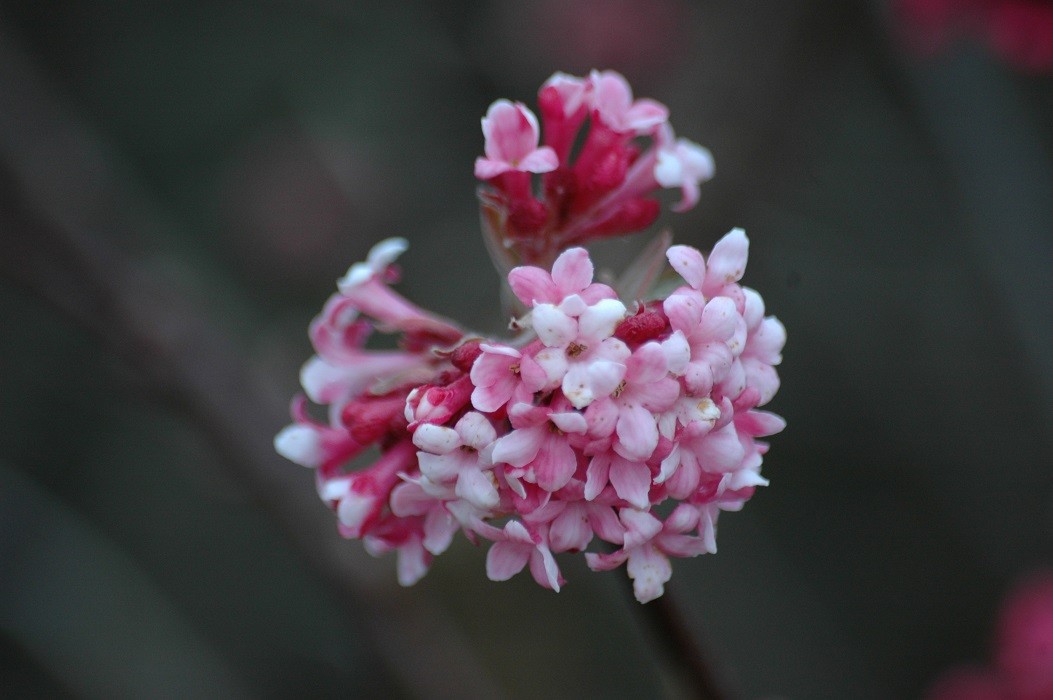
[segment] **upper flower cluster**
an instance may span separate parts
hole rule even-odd
[[[652,224],[659,214],[659,202],[651,196],[660,187],[680,188],[683,197],[673,209],[684,212],[698,203],[700,183],[713,177],[713,159],[705,148],[685,139],[677,139],[668,121],[668,108],[652,99],[635,99],[625,78],[614,71],[594,71],[585,79],[557,72],[543,84],[537,97],[541,120],[522,103],[500,99],[492,104],[482,122],[486,154],[476,160],[475,175],[492,186],[483,199],[490,205],[488,225],[502,250],[511,250],[519,261],[548,266],[560,251],[588,240],[638,231]],[[532,175],[541,174],[540,192],[535,193]],[[640,136],[650,140],[643,148]]]
[[[326,422],[309,419],[303,399],[294,404],[295,423],[276,436],[277,451],[294,461],[317,469],[319,494],[337,513],[343,535],[363,539],[370,552],[399,551],[399,581],[414,583],[460,529],[473,541],[490,540],[486,571],[492,580],[505,580],[527,566],[540,585],[557,590],[564,582],[553,553],[587,551],[598,540],[609,544],[585,554],[589,567],[604,571],[625,562],[641,603],[661,595],[671,572],[669,559],[715,551],[715,523],[720,510],[737,510],[765,480],[759,472],[766,445],[757,439],[780,431],[785,423],[776,415],[757,409],[775,395],[785,330],[776,319],[766,316],[760,295],[738,285],[746,266],[748,241],[738,228],[718,242],[708,260],[691,246],[670,247],[667,260],[685,282],[667,297],[628,308],[608,286],[594,282],[593,265],[584,248],[565,250],[549,269],[520,265],[507,275],[512,291],[529,311],[516,326],[529,331],[516,343],[481,340],[412,304],[387,286],[395,277],[392,261],[405,247],[404,240],[385,241],[373,249],[367,261],[353,266],[310,329],[317,355],[304,366],[302,381],[309,398],[330,408]],[[366,350],[365,341],[372,327],[400,335],[402,350]],[[620,114],[626,121],[656,119],[657,106],[632,104]],[[364,469],[346,470],[347,462],[373,446],[380,456]],[[547,156],[534,149],[515,162],[543,162]]]

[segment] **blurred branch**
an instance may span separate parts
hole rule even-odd
[[[287,421],[286,407],[268,400],[247,369],[243,353],[160,279],[142,275],[115,241],[131,238],[144,221],[135,221],[125,200],[127,192],[110,181],[107,149],[60,106],[35,68],[0,26],[0,158],[0,239],[6,253],[0,257],[0,273],[18,282],[98,337],[101,343],[139,371],[152,395],[174,403],[212,441],[229,469],[279,525],[300,555],[335,591],[354,619],[361,620],[391,673],[408,690],[418,697],[498,697],[503,695],[473,655],[470,644],[443,611],[427,601],[419,590],[411,594],[386,581],[378,582],[359,563],[365,558],[338,537],[330,514],[320,506],[303,473],[277,456],[271,448],[272,435]]]

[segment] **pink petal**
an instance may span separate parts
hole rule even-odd
[[[488,510],[496,507],[499,503],[500,499],[490,472],[471,468],[467,468],[460,471],[455,490],[456,495],[483,510]]]
[[[654,413],[664,412],[673,406],[680,394],[681,387],[676,380],[666,376],[649,384],[633,385],[633,398],[635,402]]]
[[[668,120],[669,112],[666,106],[656,101],[645,98],[636,101],[625,115],[626,125],[638,133],[645,133]]]
[[[649,468],[644,464],[629,461],[621,457],[615,457],[611,465],[609,476],[610,481],[618,496],[638,508],[645,509],[650,506],[649,495],[649,490],[651,482],[651,474]]]
[[[490,413],[495,412],[507,403],[511,397],[515,385],[513,378],[486,386],[476,386],[471,395],[472,406],[479,411]]]
[[[397,559],[397,577],[399,584],[405,587],[411,586],[421,579],[427,573],[432,558],[421,545],[420,541],[414,539],[399,547]]]
[[[610,553],[597,553],[589,552],[585,554],[587,566],[594,571],[608,571],[616,568],[626,561],[629,555],[628,551],[622,550],[618,550]]]
[[[595,504],[591,504],[587,506],[590,525],[596,535],[608,542],[621,544],[624,540],[625,529],[612,507]]]
[[[518,162],[536,149],[539,141],[540,130],[536,116],[522,103],[512,103],[507,100],[501,99],[491,104],[486,115],[482,120],[482,128],[485,139],[484,150],[488,158],[507,162],[514,167],[518,167]]]
[[[668,364],[662,346],[657,342],[651,341],[641,346],[626,360],[627,376],[635,383],[646,383],[653,382],[666,377],[668,370]]]
[[[560,386],[564,379],[569,366],[565,350],[561,347],[555,347],[541,349],[533,358],[544,377],[543,388],[554,388]]]
[[[610,453],[602,453],[597,455],[591,460],[586,473],[586,482],[584,492],[584,496],[587,501],[593,501],[607,485],[609,480],[609,472],[612,458]]]
[[[453,537],[460,525],[444,507],[436,506],[429,511],[425,519],[423,545],[426,550],[435,555],[443,554],[451,543]]]
[[[737,470],[745,456],[745,452],[734,428],[734,423],[729,423],[723,427],[709,432],[695,451],[696,456],[700,465],[707,473],[722,473]]]
[[[522,381],[523,387],[532,392],[540,391],[548,383],[549,379],[546,372],[530,355],[525,355],[521,358],[519,375]]]
[[[669,248],[667,252],[667,257],[671,265],[688,283],[694,289],[701,289],[705,278],[706,271],[704,258],[698,250],[692,247],[683,245],[677,245]]]
[[[660,551],[667,555],[687,558],[701,555],[708,552],[708,542],[698,537],[681,534],[665,534],[659,538],[659,547]]]
[[[742,229],[734,228],[717,242],[710,255],[708,263],[707,281],[707,287],[711,285],[721,286],[735,282],[741,279],[746,268],[748,253],[748,239]]]
[[[500,541],[493,544],[487,553],[486,568],[488,578],[493,581],[505,581],[521,571],[530,558],[535,547],[518,542],[506,541]]]
[[[588,425],[588,434],[593,437],[605,437],[610,435],[614,432],[618,416],[618,409],[611,398],[602,398],[591,403],[586,410],[584,415]]]
[[[687,503],[680,503],[667,518],[663,528],[668,532],[675,532],[682,533],[690,531],[694,529],[698,526],[700,515],[697,507]]]
[[[484,180],[489,180],[513,169],[506,161],[478,157],[474,164],[474,175],[477,179]]]
[[[582,551],[587,547],[593,536],[593,532],[584,506],[576,503],[564,509],[562,513],[552,520],[549,532],[550,547],[556,552],[571,551]]]
[[[664,593],[664,583],[668,582],[672,574],[671,564],[666,556],[649,544],[635,549],[630,552],[627,568],[627,573],[633,580],[633,586],[636,599],[641,603],[646,603],[659,597]]]
[[[589,85],[586,80],[560,72],[556,72],[542,85],[542,89],[552,87],[557,91],[562,101],[563,110],[566,117],[570,117],[582,107],[587,96]]]
[[[775,317],[768,317],[762,322],[757,330],[750,335],[748,343],[750,355],[770,365],[776,365],[780,363],[782,358],[780,354],[786,342],[786,329]]]
[[[704,307],[700,321],[699,333],[706,338],[725,340],[730,340],[736,332],[737,322],[740,318],[734,302],[730,298],[721,296],[711,299]]]
[[[626,308],[623,303],[615,299],[603,299],[586,309],[581,315],[578,321],[579,337],[586,342],[603,340],[612,336],[615,328],[626,316]]]
[[[536,582],[543,587],[559,592],[561,576],[558,567],[550,550],[543,546],[538,548],[530,555],[530,567],[531,573]]]
[[[735,424],[737,429],[751,436],[758,437],[770,436],[782,431],[786,425],[785,420],[778,415],[765,411],[751,410],[743,413],[737,413],[735,417]]]
[[[601,72],[593,70],[589,79],[592,87],[593,97],[593,106],[599,113],[601,119],[610,127],[616,129],[622,124],[623,116],[628,110],[632,101],[632,92],[627,80],[621,75],[613,71],[605,71]]]
[[[544,173],[554,171],[559,165],[559,161],[555,151],[550,147],[544,146],[531,152],[518,161],[518,170],[527,172],[538,173]]]
[[[436,503],[436,498],[424,492],[416,482],[403,482],[393,489],[390,498],[390,506],[393,513],[400,518],[426,514],[431,510]]]
[[[526,266],[521,266],[512,269],[508,275],[508,282],[517,298],[528,307],[532,307],[535,302],[556,304],[562,300],[562,295],[548,272],[536,267]]]
[[[455,427],[456,431],[460,437],[461,444],[480,451],[496,439],[496,432],[492,424],[483,416],[476,412],[468,412],[458,421]]]
[[[617,426],[618,443],[615,447],[616,452],[626,459],[641,462],[645,461],[651,457],[658,442],[658,433],[655,415],[641,406],[631,406],[620,410]]]
[[[562,253],[553,264],[552,271],[552,279],[563,296],[580,293],[592,282],[594,271],[593,265],[586,250],[580,247],[570,249]]]
[[[316,467],[320,465],[323,458],[322,439],[317,429],[306,425],[296,424],[284,427],[274,438],[274,446],[277,453],[291,461],[305,467]]]
[[[679,375],[683,373],[685,367],[690,360],[690,347],[682,330],[676,330],[670,337],[660,343],[666,358],[668,370],[675,375]]]
[[[563,379],[562,386],[563,393],[575,408],[582,409],[586,407],[596,398],[608,396],[618,385],[624,376],[625,370],[624,365],[614,362],[604,361],[596,361],[589,363],[576,363],[571,365]]]
[[[575,452],[563,437],[551,436],[545,442],[532,463],[534,468],[538,486],[549,492],[555,491],[566,485],[572,477],[577,467],[577,458]]]
[[[681,201],[672,206],[672,211],[679,213],[683,213],[688,211],[696,206],[700,198],[700,191],[699,184],[696,180],[688,178],[681,183],[681,190],[682,196]]]
[[[548,347],[563,348],[578,337],[578,323],[555,306],[545,303],[535,305],[531,317],[531,324],[541,341]]]
[[[630,508],[621,508],[618,515],[626,528],[626,533],[624,541],[625,548],[630,549],[638,546],[656,537],[663,529],[662,523],[653,515],[645,510],[637,510]]]
[[[494,444],[492,458],[495,463],[506,463],[516,467],[522,467],[530,463],[537,455],[542,443],[542,433],[536,428],[515,429],[510,433],[498,439]]]
[[[763,319],[765,311],[765,307],[763,299],[759,293],[752,289],[744,287],[743,292],[744,305],[743,316],[746,321],[747,325],[751,330],[757,328]]]
[[[581,291],[580,295],[588,305],[593,305],[603,299],[618,299],[618,294],[610,286],[600,283],[593,283]]]
[[[558,413],[550,413],[549,418],[562,432],[580,434],[585,433],[588,429],[588,424],[585,416],[577,412],[562,412]]]
[[[670,452],[661,462],[659,473],[654,479],[654,483],[659,484],[666,482],[676,471],[680,465],[681,457],[681,452],[678,444]]]
[[[426,423],[419,426],[413,435],[413,443],[422,450],[438,455],[444,455],[461,446],[461,438],[456,430],[445,427]]]
[[[679,331],[688,337],[692,336],[700,323],[704,302],[700,294],[694,293],[686,293],[676,292],[663,301],[663,309],[669,320],[671,328],[675,331]]]

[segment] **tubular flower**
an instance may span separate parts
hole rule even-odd
[[[715,552],[716,516],[723,510],[738,510],[766,480],[759,473],[767,445],[759,440],[784,428],[782,418],[758,409],[775,394],[785,332],[778,320],[767,316],[759,293],[740,287],[748,251],[746,235],[737,228],[722,239],[708,259],[688,245],[669,248],[666,258],[684,282],[668,296],[628,307],[609,286],[593,282],[593,264],[584,248],[565,249],[549,267],[518,266],[508,273],[508,284],[527,310],[514,326],[522,332],[513,340],[483,339],[411,303],[392,289],[395,259],[407,246],[398,238],[377,244],[366,262],[353,265],[309,331],[317,355],[306,363],[301,379],[308,398],[328,408],[326,420],[311,419],[303,396],[293,401],[293,422],[274,439],[278,453],[316,471],[318,493],[336,515],[342,535],[362,540],[370,553],[398,552],[398,581],[407,586],[420,578],[459,530],[473,542],[489,543],[486,570],[492,581],[506,580],[528,566],[538,584],[556,591],[565,583],[556,558],[582,552],[592,570],[608,570],[624,563],[642,603],[660,596],[672,572],[671,558]],[[559,75],[546,84],[547,120],[570,133],[586,120],[620,139],[664,124],[664,107],[634,99],[619,75],[604,73],[583,80]],[[379,351],[366,346],[374,330],[397,335],[400,349]],[[514,134],[520,166],[538,153],[529,133]],[[511,159],[511,145],[487,148],[492,160]]]
[[[491,105],[483,122],[485,156],[476,161],[475,176],[488,184],[482,191],[483,213],[494,252],[505,271],[519,261],[547,267],[563,249],[589,241],[638,231],[650,226],[659,215],[659,203],[652,195],[661,188],[680,188],[683,197],[673,210],[680,212],[693,208],[699,199],[699,184],[713,177],[713,159],[705,148],[685,139],[675,140],[665,105],[650,99],[635,99],[626,78],[613,71],[593,71],[585,78],[556,73],[543,84],[538,95],[544,146],[536,116],[522,104],[499,99]],[[580,141],[581,147],[572,155],[572,146]]]

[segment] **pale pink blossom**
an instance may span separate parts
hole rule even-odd
[[[416,516],[421,517],[421,544],[430,554],[438,555],[446,551],[460,525],[446,506],[447,501],[456,498],[452,488],[447,485],[437,485],[423,478],[414,480],[404,477],[404,481],[393,488],[390,499],[390,506],[393,516],[404,519],[410,519]]]
[[[645,510],[651,505],[650,496],[650,488],[653,480],[652,471],[646,463],[627,459],[614,452],[602,452],[592,458],[587,468],[587,476],[584,495],[587,500],[594,500],[610,484],[618,498],[641,510]]]
[[[559,592],[563,580],[546,539],[544,527],[531,532],[521,523],[515,520],[510,520],[503,529],[503,538],[495,542],[488,552],[486,564],[488,578],[494,581],[504,581],[519,573],[528,563],[532,575],[538,584]]]
[[[575,500],[553,500],[529,514],[524,515],[524,520],[531,522],[546,522],[550,525],[548,532],[550,547],[553,552],[584,552],[595,535],[608,542],[620,544],[624,535],[624,528],[621,524],[613,507],[608,504]]]
[[[508,274],[508,282],[513,292],[525,306],[530,307],[537,303],[560,304],[567,298],[575,295],[579,297],[589,306],[604,299],[617,300],[617,294],[607,285],[593,282],[594,268],[587,251],[579,247],[564,251],[553,263],[551,272],[537,267],[527,266],[516,267]]]
[[[482,128],[485,139],[484,156],[477,159],[475,165],[475,177],[482,179],[490,179],[509,171],[544,173],[555,169],[559,164],[556,154],[549,146],[539,147],[540,129],[536,116],[522,103],[513,103],[507,100],[496,100],[489,108],[486,116],[482,120]]]
[[[714,162],[710,151],[698,144],[683,138],[675,139],[671,128],[666,123],[663,127],[654,170],[654,179],[664,188],[680,187],[682,192],[681,201],[673,207],[673,211],[682,212],[692,209],[699,200],[701,183],[712,178],[715,172]]]
[[[488,413],[494,412],[509,403],[518,390],[530,394],[540,391],[548,381],[545,371],[540,367],[529,353],[525,354],[519,350],[510,346],[499,344],[480,344],[482,352],[471,367],[470,378],[474,387],[471,396],[472,405],[478,410]]]
[[[706,544],[701,538],[685,534],[697,528],[699,517],[697,508],[688,504],[681,504],[669,516],[664,523],[650,513],[625,507],[619,511],[619,517],[626,530],[622,548],[608,554],[586,553],[586,561],[592,570],[609,570],[627,561],[627,574],[633,579],[635,597],[639,602],[646,603],[662,595],[673,571],[668,556],[687,557],[706,553]]]
[[[560,107],[565,117],[570,118],[587,108],[593,85],[591,81],[561,72],[556,72],[542,84],[541,92],[550,88],[558,95]]]
[[[516,323],[521,337],[505,342],[469,336],[455,326],[393,293],[394,263],[405,242],[389,241],[375,247],[366,261],[352,266],[310,331],[318,355],[306,364],[301,379],[308,396],[329,409],[326,422],[310,418],[303,396],[293,403],[293,423],[275,436],[275,449],[293,461],[315,469],[319,497],[335,512],[342,535],[362,540],[370,554],[397,553],[399,582],[408,586],[426,573],[434,557],[446,551],[459,530],[470,541],[490,540],[486,575],[503,581],[528,566],[541,586],[559,591],[564,582],[554,556],[584,551],[590,567],[601,571],[625,563],[640,602],[660,596],[671,573],[670,559],[716,551],[716,524],[719,512],[738,510],[767,479],[760,472],[768,444],[759,440],[784,428],[783,419],[758,408],[776,392],[785,329],[766,313],[760,295],[739,285],[746,263],[747,243],[743,233],[734,231],[720,241],[708,259],[692,247],[676,246],[667,251],[668,261],[687,281],[665,298],[638,300],[632,316],[611,287],[593,282],[595,269],[583,248],[564,250],[549,269],[519,265],[507,275],[511,289],[529,311]],[[373,331],[393,333],[400,350],[367,350],[367,337]],[[619,546],[613,553],[596,553],[597,539]],[[351,459],[377,454],[372,464],[351,467]]]
[[[667,358],[660,344],[652,341],[638,348],[626,362],[626,373],[621,383],[607,400],[614,404],[618,414],[616,426],[617,440],[612,448],[625,459],[645,461],[650,458],[658,444],[658,416],[674,404],[680,392],[680,387],[676,380],[669,376]]]
[[[419,468],[423,477],[436,484],[455,483],[454,495],[481,509],[493,509],[499,504],[500,498],[490,466],[482,461],[479,453],[495,441],[496,432],[492,424],[480,413],[468,412],[451,428],[430,424],[423,424],[413,433],[413,443],[422,450],[417,453]]]
[[[588,429],[585,417],[568,406],[534,407],[519,403],[510,413],[512,431],[495,441],[490,456],[495,463],[505,463],[518,469],[510,475],[536,484],[546,491],[555,491],[566,485],[578,467],[578,457],[567,436],[568,432],[582,434]]]
[[[694,396],[705,396],[726,377],[735,358],[733,343],[740,324],[744,325],[735,308],[734,302],[726,297],[717,297],[707,302],[698,294],[677,292],[671,295],[664,301],[663,307],[672,328],[682,333],[690,352],[688,360],[677,373],[682,376],[688,392]]]
[[[708,299],[717,296],[727,296],[735,300],[740,312],[744,303],[742,292],[736,283],[743,277],[747,261],[749,241],[743,230],[736,227],[719,240],[706,261],[700,252],[687,246],[671,246],[667,254],[670,264],[688,283],[691,287],[700,292]]]
[[[626,79],[615,71],[594,71],[590,75],[589,79],[591,86],[593,107],[604,124],[616,132],[648,133],[668,120],[668,109],[662,104],[650,99],[633,99],[632,91]]]

